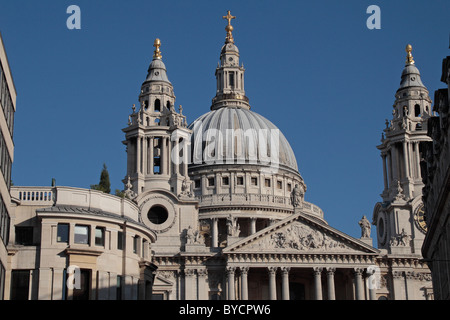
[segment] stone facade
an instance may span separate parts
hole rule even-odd
[[[426,230],[426,226],[421,222],[423,209],[422,194],[422,189],[424,185],[422,181],[421,164],[424,146],[431,140],[427,133],[427,121],[431,116],[431,101],[429,97],[427,88],[422,83],[419,71],[416,66],[411,53],[412,48],[409,44],[406,49],[407,55],[405,66],[402,73],[400,86],[396,93],[391,120],[386,120],[386,127],[383,131],[381,144],[377,147],[380,151],[383,164],[383,174],[384,188],[381,196],[383,200],[375,205],[373,216],[373,223],[377,228],[378,247],[381,251],[380,262],[382,273],[391,284],[391,290],[387,296],[391,299],[415,299],[432,297],[431,275],[429,270],[422,258],[421,249]]]
[[[14,116],[16,108],[16,92],[1,34],[0,35],[0,104],[1,108],[0,115],[0,172],[1,170],[0,179],[0,300],[4,299],[5,286],[8,282],[7,274],[8,266],[8,255],[7,246],[9,242],[9,235],[11,223],[11,209],[10,205],[11,201],[10,193],[11,181],[11,172],[14,154],[13,132],[14,120]]]
[[[175,93],[162,60],[161,41],[156,38],[154,55],[139,94],[139,108],[133,105],[127,127],[123,129],[127,154],[127,170],[124,179],[124,199],[97,191],[55,186],[47,188],[13,187],[13,218],[8,253],[7,292],[30,299],[138,299],[191,300],[327,300],[426,299],[431,281],[429,271],[421,259],[420,248],[423,237],[412,219],[420,206],[422,184],[418,162],[421,141],[430,141],[424,130],[418,129],[426,117],[408,116],[417,109],[424,115],[430,112],[430,103],[425,86],[410,90],[408,83],[421,80],[415,66],[407,65],[401,89],[397,92],[394,118],[386,130],[380,147],[385,165],[385,188],[382,201],[375,206],[373,222],[377,225],[380,248],[373,248],[370,223],[366,217],[361,218],[361,238],[354,238],[327,224],[324,212],[316,205],[306,201],[306,184],[298,170],[296,159],[288,141],[273,123],[253,111],[244,88],[245,69],[241,63],[239,50],[234,42],[231,21],[234,17],[228,11],[225,43],[221,49],[219,63],[215,71],[217,84],[210,111],[188,125],[182,106],[175,108]],[[71,265],[81,270],[84,289],[70,289],[65,281],[71,277]],[[17,244],[18,232],[31,232],[32,241]]]
[[[422,165],[424,173],[423,180],[425,184],[423,195],[423,199],[425,204],[426,223],[428,226],[428,231],[422,249],[423,254],[429,266],[432,271],[434,292],[436,299],[445,300],[450,299],[450,277],[449,270],[450,252],[449,239],[450,229],[449,215],[450,209],[450,201],[449,197],[450,191],[450,160],[449,153],[450,149],[449,145],[450,139],[449,133],[450,77],[450,57],[448,56],[442,61],[442,72],[441,81],[448,85],[449,87],[435,91],[435,104],[433,110],[440,116],[433,116],[428,121],[428,134],[432,140],[424,148],[425,153]]]

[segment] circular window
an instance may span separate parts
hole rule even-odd
[[[159,205],[154,205],[156,206],[151,207],[148,213],[148,219],[154,224],[158,224],[156,225],[163,224],[168,218],[168,213],[167,209]]]

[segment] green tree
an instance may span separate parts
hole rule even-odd
[[[109,173],[107,169],[106,164],[103,164],[103,168],[101,172],[99,184],[93,185],[91,185],[91,189],[98,190],[109,194],[111,191],[111,185],[109,177]]]

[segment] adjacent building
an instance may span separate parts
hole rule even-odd
[[[0,300],[5,299],[5,287],[9,280],[7,275],[8,261],[8,254],[7,247],[9,243],[11,220],[11,199],[10,195],[11,181],[11,174],[14,151],[13,135],[14,125],[14,116],[16,108],[16,91],[10,69],[2,37],[0,32],[0,103],[1,107],[0,116],[0,169],[1,173],[0,178]]]
[[[439,115],[431,117],[428,121],[428,136],[433,140],[425,145],[422,166],[424,174],[423,179],[425,186],[423,192],[424,210],[428,231],[426,235],[422,250],[424,257],[428,263],[432,272],[434,293],[436,299],[445,300],[450,300],[450,197],[450,136],[449,127],[450,83],[450,56],[447,56],[442,63],[442,73],[441,80],[448,87],[435,91],[433,112],[434,111]]]

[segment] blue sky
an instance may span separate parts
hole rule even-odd
[[[12,182],[16,185],[49,186],[53,177],[59,185],[86,188],[98,182],[103,163],[108,167],[113,190],[123,188],[121,181],[126,173],[126,157],[122,128],[126,127],[132,104],[137,104],[139,91],[152,58],[154,38],[162,40],[161,51],[177,98],[176,105],[181,104],[189,123],[208,111],[215,92],[215,69],[225,37],[226,21],[221,19],[229,9],[235,17],[233,34],[246,70],[245,77],[246,92],[253,110],[266,117],[279,127],[290,143],[296,155],[299,169],[307,185],[306,200],[321,207],[330,225],[355,237],[360,237],[359,221],[364,214],[371,219],[374,205],[379,201],[383,186],[381,157],[377,149],[386,117],[391,118],[392,105],[406,57],[405,46],[410,42],[413,47],[413,57],[433,100],[435,90],[445,86],[440,81],[442,59],[449,54],[450,1],[272,1],[264,0],[228,1],[47,1],[0,1],[0,26],[18,94],[14,133],[15,151]],[[70,30],[66,28],[67,7],[74,4],[81,8],[81,30]],[[381,30],[368,30],[366,8],[377,4],[381,10]]]

